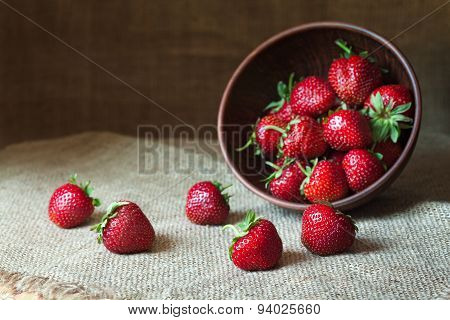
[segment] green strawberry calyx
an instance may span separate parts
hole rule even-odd
[[[394,107],[394,104],[392,100],[386,105],[383,104],[383,100],[381,95],[379,92],[375,95],[371,95],[370,100],[371,106],[362,110],[363,114],[369,116],[372,130],[373,140],[377,142],[385,141],[390,138],[395,144],[398,140],[402,129],[406,129],[410,128],[413,121],[413,119],[402,114],[411,109],[411,103],[408,103]]]
[[[272,125],[268,125],[263,128],[277,131],[281,134],[278,146],[278,155],[280,158],[283,154],[283,153],[282,149],[284,145],[284,140],[287,136],[293,125],[300,123],[301,121],[299,117],[296,117],[290,121],[285,128],[281,128],[277,126]]]
[[[269,103],[264,109],[264,111],[271,110],[272,113],[278,112],[281,109],[285,102],[289,102],[290,97],[293,87],[298,82],[294,80],[295,74],[296,73],[291,73],[288,80],[288,84],[286,84],[282,81],[279,81],[277,85],[277,91],[280,98],[279,100]]]
[[[130,203],[128,202],[112,202],[108,207],[106,211],[106,212],[101,219],[100,223],[99,223],[95,225],[90,228],[91,231],[95,231],[97,234],[97,239],[98,243],[102,243],[103,239],[103,231],[107,224],[109,220],[117,216],[117,209],[122,206],[127,205]]]
[[[316,158],[310,161],[312,165],[307,165],[304,167],[299,163],[297,163],[300,169],[305,176],[305,178],[302,183],[300,187],[300,194],[303,196],[305,196],[304,192],[305,186],[309,183],[310,179],[311,176],[318,162],[318,158]]]
[[[267,125],[262,128],[265,130],[274,130],[280,133],[281,133],[280,142],[278,148],[280,152],[280,156],[281,154],[281,148],[283,144],[283,139],[288,136],[287,135],[287,134],[291,127],[293,125],[300,122],[299,118],[294,118],[294,119],[290,121],[286,127],[287,128],[283,128],[273,125]],[[255,126],[252,126],[253,129],[251,134],[249,138],[245,144],[241,147],[237,148],[236,151],[240,152],[246,149],[252,145],[254,145],[256,149],[255,151],[255,155],[261,155],[261,150],[256,142],[256,134],[255,129],[260,120],[259,118]]]
[[[231,259],[233,251],[234,244],[241,238],[247,235],[252,228],[259,223],[262,218],[263,217],[257,217],[256,213],[252,210],[248,210],[244,219],[244,220],[239,223],[235,226],[230,224],[224,226],[222,230],[230,229],[234,231],[235,235],[229,248],[229,258]]]
[[[377,145],[377,143],[373,143],[370,149],[367,150],[379,160],[382,161],[383,159],[383,154],[379,153],[380,152],[375,152],[374,150]]]
[[[260,120],[259,118],[256,123],[256,125],[252,125],[252,130],[250,135],[248,139],[245,144],[240,147],[235,149],[236,151],[241,152],[246,149],[253,145],[255,148],[254,154],[256,155],[260,155],[261,154],[261,150],[256,142],[256,131],[255,133],[256,127],[257,125]]]
[[[84,182],[78,183],[77,178],[78,177],[76,173],[75,173],[71,175],[69,179],[69,183],[72,184],[79,186],[83,191],[92,201],[92,205],[96,207],[100,206],[101,205],[101,201],[97,198],[93,198],[92,196],[94,189],[91,185],[91,181]]]
[[[265,186],[267,189],[270,183],[270,182],[276,179],[280,178],[284,170],[296,160],[293,158],[286,157],[281,167],[269,161],[264,162],[269,166],[271,167],[275,170],[270,175],[262,180],[260,181],[265,182]]]
[[[335,39],[335,44],[343,50],[343,52],[340,56],[347,59],[351,56],[356,54],[352,51],[352,46],[349,46],[347,42],[342,39],[337,39],[336,41]],[[376,61],[375,57],[369,55],[368,51],[360,51],[359,56],[367,60],[372,63],[375,63]]]
[[[229,203],[229,199],[233,196],[225,192],[224,191],[228,188],[232,186],[232,184],[226,185],[225,186],[221,183],[217,181],[212,181],[211,183],[218,189],[224,198],[224,200],[228,203]]]
[[[343,50],[343,54],[342,54],[344,58],[349,58],[352,54],[353,56],[352,47],[350,46],[348,46],[347,42],[342,39],[337,39],[336,41],[335,39],[335,44]]]
[[[384,158],[383,154],[379,153],[380,152],[375,152],[374,149],[375,148],[377,143],[374,143],[370,149],[368,149],[369,152],[380,161],[385,171],[388,169],[386,164],[383,159]]]

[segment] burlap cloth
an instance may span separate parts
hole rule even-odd
[[[417,150],[405,171],[389,189],[371,203],[351,212],[359,227],[358,240],[349,253],[321,258],[311,254],[300,243],[300,213],[287,211],[266,203],[245,189],[230,173],[220,156],[212,157],[197,151],[184,151],[150,156],[160,167],[151,172],[139,173],[137,167],[137,139],[108,133],[87,133],[54,140],[27,143],[10,146],[0,152],[0,297],[30,293],[42,298],[254,299],[423,299],[448,298],[449,292],[450,138],[442,134],[422,134]],[[231,235],[217,227],[199,226],[189,223],[184,215],[185,194],[190,185],[199,180],[214,178],[232,184],[231,213],[230,222],[236,222],[248,208],[252,208],[274,222],[284,242],[284,252],[279,268],[266,272],[242,272],[227,259],[227,248]],[[157,233],[157,240],[152,252],[133,255],[115,255],[96,243],[94,234],[89,231],[89,225],[97,221],[109,202],[120,199],[128,199],[137,202],[150,219]],[[47,219],[47,203],[52,191],[74,170],[83,178],[92,178],[96,195],[103,200],[103,205],[86,225],[69,230],[59,229]],[[217,167],[216,174],[206,174],[195,168],[197,162],[205,159]],[[189,164],[185,174],[161,169],[176,160]],[[172,151],[182,148],[171,146]]]

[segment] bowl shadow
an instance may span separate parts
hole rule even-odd
[[[450,203],[450,166],[444,164],[450,163],[450,151],[443,148],[432,147],[425,140],[417,150],[404,172],[389,188],[370,202],[362,207],[348,211],[349,214],[355,217],[380,217],[407,211],[421,203],[426,202],[441,202]]]

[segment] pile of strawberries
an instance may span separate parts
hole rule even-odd
[[[360,192],[378,180],[396,161],[400,157],[403,148],[399,138],[402,130],[410,128],[413,121],[412,100],[409,90],[404,86],[397,84],[382,85],[382,71],[365,51],[356,56],[343,40],[339,39],[336,43],[345,53],[330,64],[327,80],[311,75],[295,83],[293,73],[289,78],[288,83],[279,82],[277,88],[280,99],[271,103],[264,109],[265,113],[257,122],[247,143],[239,151],[253,146],[256,155],[263,156],[273,173],[263,180],[273,196],[291,202],[332,202],[343,198],[353,192]]]

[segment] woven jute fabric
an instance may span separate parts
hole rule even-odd
[[[450,140],[448,136],[440,134],[423,134],[413,157],[405,170],[390,188],[370,203],[351,212],[359,227],[357,240],[349,252],[334,256],[322,257],[309,253],[300,243],[301,213],[282,209],[265,202],[244,188],[232,175],[214,145],[217,154],[188,148],[171,140],[155,141],[156,145],[168,152],[150,152],[144,157],[138,157],[137,139],[109,133],[86,133],[59,139],[26,143],[7,147],[0,152],[0,275],[3,287],[19,290],[20,286],[31,287],[43,297],[62,298],[66,292],[69,298],[186,299],[423,299],[448,298],[449,290]],[[217,226],[200,226],[189,223],[184,214],[185,196],[188,189],[195,181],[214,179],[233,184],[230,223],[236,223],[250,207],[272,221],[278,229],[285,247],[279,266],[274,270],[262,272],[245,272],[236,268],[228,258],[227,248],[232,236]],[[114,255],[97,243],[89,226],[97,222],[108,203],[119,199],[127,199],[138,203],[156,229],[156,242],[150,252],[131,255]],[[53,190],[76,171],[82,179],[91,179],[95,188],[94,194],[104,202],[90,220],[82,226],[68,230],[57,228],[47,217],[48,200]],[[138,160],[143,158],[149,168],[139,169]],[[39,290],[39,286],[52,288],[53,295]],[[170,168],[175,163],[184,168]]]

